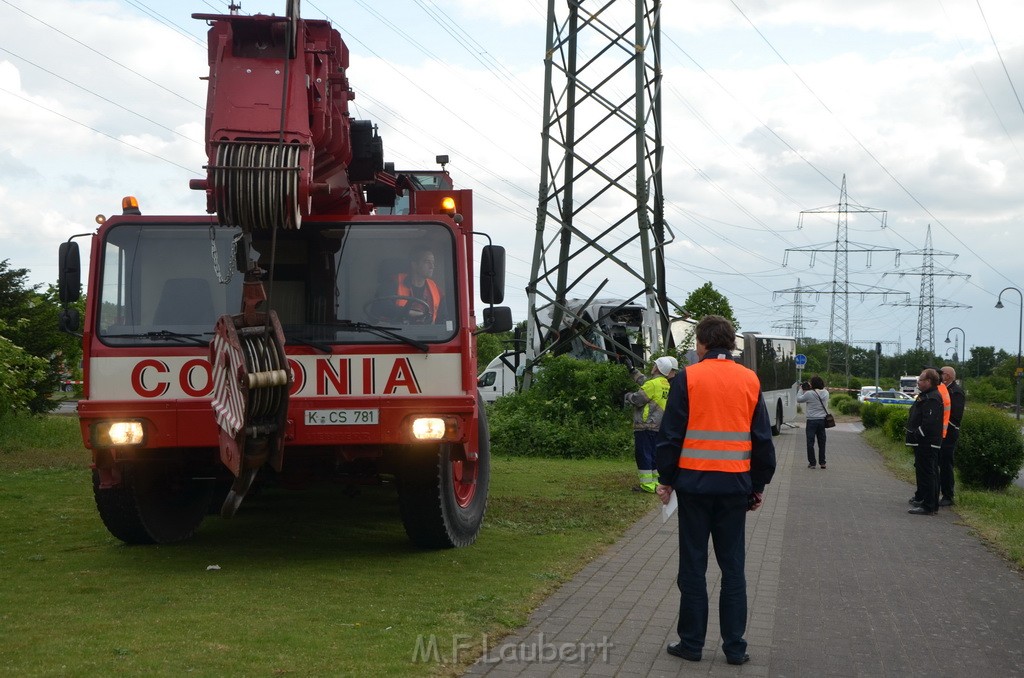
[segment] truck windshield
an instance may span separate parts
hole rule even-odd
[[[403,343],[415,345],[448,340],[456,333],[458,306],[455,291],[454,241],[450,231],[438,223],[378,223],[326,224],[305,222],[299,231],[278,231],[274,256],[269,234],[254,234],[251,254],[264,270],[274,269],[264,280],[270,308],[276,311],[288,340],[315,347],[346,343]],[[215,227],[212,236],[208,224],[124,223],[111,227],[105,237],[99,295],[94,309],[97,335],[108,345],[195,345],[209,342],[218,316],[240,313],[243,276],[236,268],[239,229]]]

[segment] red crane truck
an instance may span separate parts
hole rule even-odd
[[[189,538],[212,508],[228,518],[236,512],[254,481],[347,480],[352,483],[394,481],[406,534],[420,547],[441,548],[471,544],[479,534],[489,484],[489,439],[484,407],[476,386],[476,332],[510,330],[511,314],[503,301],[504,249],[481,244],[473,223],[472,191],[455,189],[439,155],[441,170],[397,171],[383,163],[382,143],[371,123],[349,117],[348,51],[329,22],[299,19],[297,2],[290,2],[285,16],[192,15],[210,23],[206,179],[191,181],[191,188],[205,191],[209,215],[144,216],[133,198],[125,198],[121,215],[102,220],[91,238],[87,301],[83,327],[84,387],[78,410],[83,441],[92,452],[94,497],[100,517],[111,534],[128,543],[170,543]],[[60,246],[60,296],[65,305],[81,296],[79,245],[72,239]],[[74,309],[66,306],[61,324],[75,332],[81,323]],[[475,283],[478,277],[483,323],[478,330]]]

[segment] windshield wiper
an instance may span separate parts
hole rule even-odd
[[[346,330],[371,333],[385,338],[389,338],[397,340],[412,346],[424,352],[429,352],[429,345],[424,342],[402,335],[394,331],[399,327],[389,327],[369,324],[364,322],[355,322],[342,320],[335,323],[329,323],[329,326]]]
[[[100,335],[104,338],[142,338],[154,340],[172,340],[179,343],[199,345],[205,346],[209,344],[209,339],[199,339],[206,334],[212,334],[212,332],[208,333],[196,333],[190,334],[182,333],[166,330],[160,330],[141,333],[111,334]]]

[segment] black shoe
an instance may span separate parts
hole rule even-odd
[[[816,464],[812,463],[810,463],[809,465],[808,463],[808,468],[812,469],[816,468]]]
[[[919,505],[922,501],[918,499],[916,495],[908,499],[908,503],[912,505]]]
[[[827,464],[823,463],[820,465],[820,469],[822,470],[826,470],[826,465]]]
[[[955,502],[951,499],[943,498],[938,501],[938,506],[943,507],[953,506]]]
[[[727,663],[731,665],[741,665],[746,663],[750,661],[750,657],[748,653],[738,657],[727,657]]]
[[[668,654],[690,661],[695,662],[701,661],[703,655],[699,652],[695,653],[683,649],[680,642],[669,643],[667,647]]]
[[[909,503],[913,507],[917,508],[923,506],[923,502],[919,500],[912,499]]]
[[[938,511],[932,511],[927,509],[923,506],[917,506],[908,510],[908,514],[919,515],[936,515]]]

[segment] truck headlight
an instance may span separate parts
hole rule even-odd
[[[142,420],[125,420],[123,421],[104,421],[95,423],[92,428],[92,438],[94,447],[125,447],[142,445],[145,441],[145,431]]]
[[[411,435],[415,440],[426,441],[451,441],[458,440],[461,434],[461,429],[458,416],[418,416],[411,418],[410,427]]]
[[[419,440],[440,440],[444,438],[446,428],[444,419],[437,417],[421,417],[413,420],[412,425],[412,431],[413,437]]]

